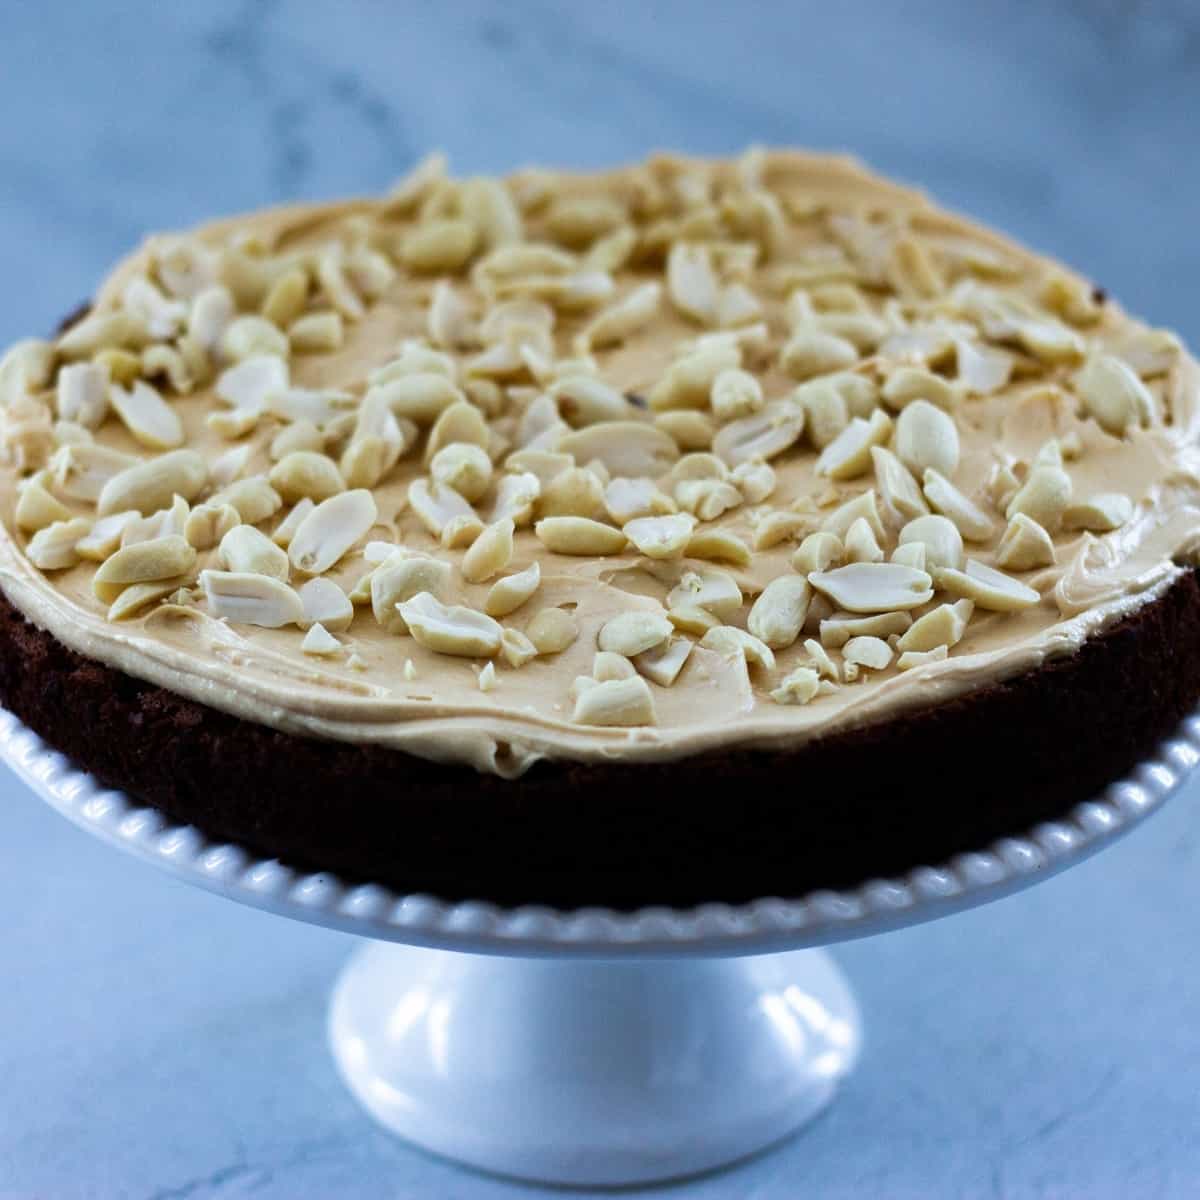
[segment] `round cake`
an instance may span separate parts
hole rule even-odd
[[[1200,698],[1200,410],[1197,366],[1172,334],[1136,322],[1088,280],[841,158],[753,149],[731,162],[667,156],[593,175],[526,169],[503,179],[454,179],[433,155],[382,198],[272,209],[148,240],[51,339],[18,342],[0,365],[0,702],[87,771],[177,819],[293,864],[455,899],[631,906],[790,896],[903,872],[1026,830],[1098,792],[1167,735]]]

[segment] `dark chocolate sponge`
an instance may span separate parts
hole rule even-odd
[[[399,751],[293,736],[217,711],[76,654],[30,623],[0,595],[0,701],[51,744],[106,783],[218,837],[301,866],[453,899],[626,907],[799,896],[816,888],[840,888],[950,858],[1060,816],[1129,770],[1188,714],[1200,698],[1200,583],[1191,572],[1158,599],[1083,645],[1079,653],[944,704],[786,750],[729,750],[662,764],[541,763],[515,782],[422,760]]]

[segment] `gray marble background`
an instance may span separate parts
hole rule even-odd
[[[1199,342],[1200,7],[1188,2],[764,3],[387,3],[374,1],[37,4],[6,0],[0,57],[0,341],[48,330],[143,233],[290,197],[325,197],[382,188],[430,146],[446,147],[460,171],[501,170],[526,161],[598,166],[662,147],[722,153],[756,141],[845,149],[1075,263],[1138,312]],[[349,940],[234,907],[126,861],[62,823],[6,774],[0,780],[0,954],[0,1197],[214,1200],[245,1196],[496,1200],[541,1194],[429,1160],[374,1130],[341,1089],[321,1043],[327,988]],[[859,987],[869,1026],[865,1061],[830,1114],[798,1139],[746,1166],[666,1193],[680,1197],[1180,1197],[1200,1195],[1200,969],[1196,963],[1200,849],[1195,787],[1124,845],[1035,891],[973,914],[844,948],[839,955]]]

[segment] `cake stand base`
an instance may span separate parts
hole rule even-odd
[[[811,947],[894,930],[994,900],[1049,877],[1112,844],[1159,807],[1200,762],[1200,712],[1192,715],[1127,776],[1060,818],[933,866],[915,866],[900,878],[867,880],[852,890],[675,909],[557,911],[539,905],[505,909],[480,901],[446,902],[427,895],[399,895],[378,884],[346,881],[329,871],[303,872],[238,846],[216,842],[82,773],[0,708],[0,757],[57,811],[96,837],[199,886],[263,910],[377,940],[355,955],[338,980],[330,1016],[330,1041],[345,1080],[367,1110],[387,1128],[434,1152],[493,1172],[561,1184],[627,1184],[669,1179],[729,1164],[786,1136],[820,1111],[857,1058],[861,1028],[855,1003],[832,959]]]
[[[345,1080],[362,1105],[386,1128],[432,1152],[495,1173],[562,1185],[616,1185],[665,1180],[709,1170],[754,1153],[791,1133],[822,1110],[857,1057],[860,1041],[859,1011],[840,971],[823,950],[802,950],[755,957],[603,960],[494,957],[372,942],[355,953],[337,981],[328,1024],[332,1050]]]

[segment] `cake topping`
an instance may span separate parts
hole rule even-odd
[[[228,571],[264,574],[285,582],[289,579],[289,562],[287,554],[269,538],[255,527],[247,525],[237,525],[221,538],[218,548],[218,560]]]
[[[673,515],[636,517],[622,525],[622,533],[639,552],[651,559],[678,559],[690,550],[694,556],[691,545],[696,519],[689,514],[678,513]]]
[[[915,399],[906,405],[896,420],[895,431],[895,456],[918,478],[923,478],[925,470],[931,468],[948,477],[953,475],[959,463],[960,449],[958,433],[951,415],[924,399]]]
[[[580,692],[574,707],[573,720],[579,724],[601,726],[629,726],[650,725],[655,723],[654,698],[649,686],[639,675],[629,678],[596,683]]]
[[[377,515],[376,503],[370,492],[364,489],[357,489],[334,496],[317,504],[300,523],[290,540],[287,554],[296,570],[312,575],[321,574],[328,570],[356,543],[369,531]]]
[[[637,672],[661,687],[668,688],[674,684],[691,655],[694,643],[688,637],[671,637],[655,646],[636,655],[632,661]]]
[[[601,651],[610,651],[630,658],[659,646],[671,636],[673,628],[669,620],[655,612],[626,612],[610,619],[600,628],[597,643]]]
[[[951,568],[935,568],[934,578],[938,587],[949,593],[972,600],[981,608],[1000,612],[1019,611],[1038,603],[1039,595],[1036,590],[1005,574],[973,559],[968,559],[964,571]]]
[[[836,534],[826,531],[819,531],[807,535],[796,549],[790,562],[793,568],[805,575],[826,570],[841,564],[844,554],[844,547],[842,541]]]
[[[590,518],[571,516],[558,516],[543,519],[535,524],[535,532],[539,540],[551,551],[557,554],[569,556],[596,556],[613,555],[620,552],[626,544],[625,535],[619,530]]]
[[[511,667],[519,668],[537,656],[539,652],[537,648],[529,638],[521,631],[510,628],[504,628],[501,635],[501,655]]]
[[[849,682],[858,677],[859,669],[883,670],[890,664],[893,654],[887,642],[878,637],[865,635],[849,639],[842,648],[843,659],[845,666],[845,677]]]
[[[448,563],[425,555],[397,551],[369,575],[369,598],[375,619],[385,631],[402,634],[408,631],[401,604],[423,593],[440,600],[450,594],[453,574]]]
[[[246,624],[272,628],[301,623],[304,618],[303,604],[297,593],[285,583],[267,575],[207,569],[200,573],[199,580],[211,613],[215,617]]]
[[[504,617],[518,609],[532,597],[540,585],[541,573],[540,565],[536,560],[527,568],[498,580],[489,590],[485,603],[485,612],[494,617]]]
[[[333,581],[320,577],[309,580],[299,588],[299,595],[302,603],[304,616],[302,623],[321,624],[327,631],[344,631],[350,627],[354,616],[353,606],[343,590]]]
[[[844,542],[844,556],[847,563],[865,562],[870,563],[880,562],[885,556],[876,538],[875,531],[865,517],[859,517],[854,520],[847,531]]]
[[[1063,511],[1063,526],[1069,530],[1083,529],[1098,532],[1111,532],[1126,524],[1133,516],[1133,505],[1127,496],[1114,493],[1099,493],[1087,500],[1070,505]]]
[[[316,656],[324,656],[335,655],[341,652],[342,647],[338,639],[328,632],[320,622],[315,622],[308,630],[301,642],[301,648],[303,653]]]
[[[551,607],[540,610],[532,619],[525,630],[526,636],[539,654],[557,654],[565,650],[575,642],[579,635],[578,624],[572,615],[563,609]]]
[[[1154,398],[1130,365],[1110,354],[1100,354],[1088,362],[1078,376],[1076,383],[1084,408],[1106,431],[1119,436],[1124,434],[1130,427],[1148,424],[1154,418]]]
[[[996,559],[998,565],[1007,570],[1025,571],[1054,564],[1056,555],[1054,545],[1049,533],[1041,524],[1023,512],[1015,512],[997,546]]]
[[[962,565],[964,550],[962,537],[956,525],[946,517],[938,514],[914,518],[902,527],[897,538],[900,548],[916,542],[925,548],[925,560],[929,567],[958,567]]]
[[[507,566],[513,555],[514,543],[514,523],[511,518],[504,518],[482,530],[463,556],[461,567],[463,578],[469,582],[480,583],[492,578]]]
[[[443,654],[467,657],[489,657],[499,652],[502,629],[492,618],[464,606],[443,604],[428,592],[419,592],[409,601],[401,601],[396,606],[412,635],[418,643]]]
[[[34,533],[53,523],[71,520],[71,510],[53,496],[45,487],[46,475],[40,472],[21,484],[15,511],[15,518],[18,528],[29,533]]]
[[[932,596],[932,581],[927,573],[900,564],[857,562],[825,572],[813,572],[807,577],[813,587],[826,595],[837,605],[852,612],[867,613],[912,609],[925,604]]]
[[[820,683],[818,673],[809,667],[798,667],[788,674],[771,693],[772,698],[778,704],[806,704],[818,694]]]
[[[761,668],[767,671],[775,670],[776,661],[773,652],[763,641],[746,631],[734,626],[720,625],[707,631],[698,643],[703,647],[714,650],[723,655]]]
[[[863,474],[870,468],[872,449],[885,443],[892,433],[894,423],[883,409],[876,409],[867,421],[855,415],[846,426],[825,448],[816,460],[816,473],[838,480],[850,480]]]
[[[786,649],[795,642],[804,626],[808,611],[812,590],[806,578],[798,575],[781,575],[769,583],[755,601],[748,614],[747,629],[773,650]]]
[[[74,422],[93,430],[99,427],[109,410],[110,369],[97,363],[74,363],[62,367],[58,373],[57,388],[57,409],[60,419]]]
[[[865,636],[888,638],[902,634],[912,626],[913,619],[907,612],[894,611],[868,616],[858,616],[842,614],[821,618],[819,622],[820,644],[830,649],[842,649],[852,637]]]
[[[1190,457],[1197,421],[1194,366],[1171,334],[1141,327],[1082,280],[841,161],[755,151],[730,164],[666,158],[592,177],[528,171],[508,180],[452,180],[441,158],[426,160],[383,200],[263,213],[150,243],[116,272],[87,314],[53,342],[20,342],[0,360],[0,429],[7,507],[0,580],[13,600],[63,638],[170,687],[185,659],[200,697],[261,718],[336,736],[382,740],[481,766],[521,769],[540,755],[673,754],[708,745],[791,737],[884,713],[971,686],[1084,637],[1191,558],[1200,501]],[[303,672],[303,655],[323,657],[326,672],[365,671],[376,699],[351,701]],[[238,667],[203,648],[238,638]]]
[[[906,651],[900,654],[896,662],[897,669],[901,671],[909,671],[928,664],[944,661],[948,656],[948,648],[943,645],[934,648],[928,651]]]
[[[65,520],[57,520],[38,530],[27,543],[26,552],[30,561],[42,571],[61,570],[72,566],[80,560],[76,545],[89,533],[91,522],[84,518],[72,518]]]
[[[637,673],[632,662],[622,654],[612,651],[597,651],[593,659],[591,677],[594,681],[601,682],[612,680],[629,678]]]
[[[123,546],[101,564],[93,577],[93,590],[98,599],[106,603],[112,603],[123,589],[131,584],[173,579],[184,574],[196,561],[197,553],[178,533]]]
[[[902,652],[926,652],[941,647],[952,647],[961,640],[974,607],[972,600],[963,599],[951,604],[941,604],[916,620],[898,639],[897,648]]]

